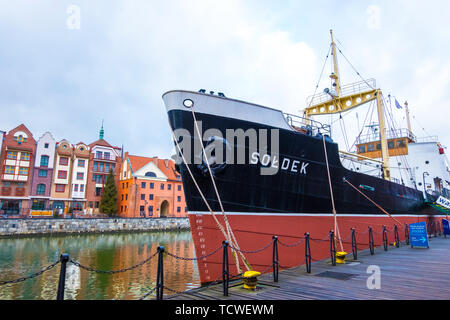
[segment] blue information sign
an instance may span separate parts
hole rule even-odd
[[[421,222],[419,223],[409,224],[410,240],[411,247],[424,247],[429,248],[429,247],[426,222]]]
[[[444,234],[446,235],[450,235],[450,228],[449,221],[445,219],[442,219],[443,229]]]

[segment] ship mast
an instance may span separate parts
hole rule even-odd
[[[376,89],[365,80],[363,82],[345,86],[345,93],[343,93],[343,88],[340,83],[339,71],[336,52],[336,45],[333,36],[333,31],[330,30],[334,69],[334,73],[330,74],[330,78],[334,80],[333,87],[337,88],[335,93],[329,89],[325,89],[324,93],[313,96],[310,101],[309,107],[304,110],[304,115],[306,119],[307,123],[312,115],[320,115],[341,113],[371,101],[377,101],[378,118],[380,134],[383,178],[390,181],[390,172],[388,146],[386,136],[386,129],[382,93],[380,89]]]

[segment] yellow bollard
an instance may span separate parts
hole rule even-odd
[[[261,275],[261,273],[257,271],[246,271],[243,275],[244,288],[250,290],[254,290],[256,289],[257,281],[257,277]]]
[[[344,264],[345,262],[345,258],[347,254],[347,252],[337,252],[336,255],[336,262],[340,264]]]

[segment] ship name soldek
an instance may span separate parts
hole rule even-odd
[[[306,170],[310,163],[283,157],[281,163],[281,167],[279,167],[279,162],[280,164],[279,158],[275,155],[272,156],[268,154],[261,156],[259,152],[252,152],[250,163],[253,164],[261,163],[264,166],[270,166],[275,169],[279,169],[289,171],[306,175],[307,174]]]

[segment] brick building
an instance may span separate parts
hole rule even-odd
[[[119,210],[118,215],[125,217],[183,217],[187,216],[187,211],[181,177],[175,169],[175,165],[172,160],[134,156],[127,153],[126,152],[121,166],[120,177],[118,192]]]
[[[0,209],[0,214],[15,215],[27,215],[30,209],[30,199],[29,197],[31,189],[32,172],[36,148],[36,143],[32,134],[24,124],[21,124],[4,135],[4,140],[2,145],[0,154],[1,170]]]
[[[36,146],[36,152],[32,177],[32,182],[30,198],[31,200],[31,209],[36,210],[42,210],[50,208],[50,196],[53,177],[54,157],[56,146],[56,141],[51,134],[51,133],[47,132],[38,139]]]
[[[99,140],[89,144],[90,153],[89,154],[89,164],[87,178],[86,196],[87,204],[87,214],[94,214],[99,213],[99,208],[102,196],[103,188],[110,170],[112,170],[115,176],[116,187],[118,185],[120,168],[121,163],[122,149],[116,146],[113,146],[103,139],[104,132],[103,127],[100,131]]]

